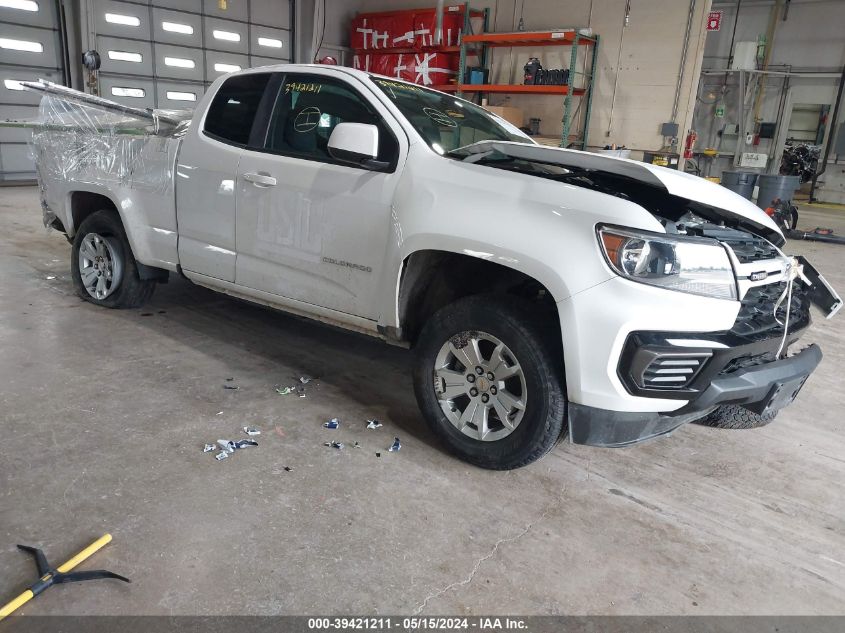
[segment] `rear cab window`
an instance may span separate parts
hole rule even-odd
[[[231,77],[225,81],[215,96],[206,115],[203,129],[206,135],[225,143],[244,147],[248,144],[253,124],[267,86],[273,73],[251,73]]]

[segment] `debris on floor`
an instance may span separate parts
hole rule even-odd
[[[215,450],[215,446],[212,444],[205,444],[203,450],[204,453],[210,452]]]
[[[391,452],[399,451],[401,449],[401,445],[400,441],[398,437],[394,437],[394,441],[392,445],[389,447],[388,451]]]
[[[375,419],[368,419],[367,421],[368,423],[366,428],[371,429],[375,429],[380,428],[384,425],[381,422]]]
[[[229,453],[225,451],[218,453],[215,457],[216,460],[219,461],[226,459],[229,457]]]
[[[239,386],[228,384],[224,384],[223,387],[224,389],[231,390],[239,390]]]
[[[287,472],[291,472],[293,470],[292,467],[286,466],[282,468]]]
[[[336,448],[336,449],[340,450],[344,448],[344,444],[340,442],[334,441],[330,442],[326,442],[325,441],[324,446]]]
[[[381,452],[376,452],[375,455],[380,458],[381,456]]]
[[[275,386],[275,391],[280,395],[287,395],[294,392],[294,389],[291,387],[283,387],[283,388],[278,385]]]
[[[307,384],[313,380],[313,378],[309,376],[305,375],[304,375],[299,378],[300,383],[305,384]]]
[[[252,436],[260,435],[261,431],[255,427],[245,426],[244,425],[243,430],[247,435]]]
[[[235,450],[250,447],[257,447],[258,445],[257,441],[248,439],[236,440],[237,441],[222,439],[218,439],[217,443],[226,453],[233,453]]]
[[[359,442],[357,441],[355,441],[353,445],[353,448],[361,448],[361,446]]]
[[[326,423],[325,422],[323,426],[328,429],[337,429],[339,426],[340,422],[338,418],[333,418]]]

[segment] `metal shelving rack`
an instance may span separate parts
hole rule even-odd
[[[434,86],[438,90],[457,93],[459,97],[466,93],[495,93],[564,95],[563,124],[560,146],[567,147],[573,118],[573,96],[586,99],[583,123],[583,135],[574,144],[586,150],[591,110],[593,88],[599,42],[599,35],[583,35],[572,29],[551,31],[466,34],[462,37],[460,48],[460,62],[458,80],[465,79],[468,55],[477,55],[483,68],[489,68],[490,49],[498,47],[570,46],[570,63],[567,83],[563,85],[485,84],[473,84],[459,83]],[[589,68],[585,67],[583,72],[577,70],[580,50],[583,46],[585,56],[591,51]]]

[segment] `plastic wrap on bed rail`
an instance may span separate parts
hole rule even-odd
[[[187,125],[159,125],[157,111],[149,112],[149,118],[135,117],[130,114],[115,112],[102,107],[81,103],[45,93],[40,103],[39,120],[33,128],[32,147],[42,188],[49,188],[50,182],[57,179],[96,183],[111,186],[115,185],[164,194],[172,191],[174,163],[181,135]]]

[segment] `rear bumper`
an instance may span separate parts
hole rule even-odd
[[[724,404],[740,404],[757,413],[762,413],[777,410],[789,404],[822,359],[821,349],[814,344],[790,358],[741,369],[713,379],[707,388],[681,408],[668,414],[641,412],[620,412],[591,407],[570,402],[568,406],[568,415],[570,439],[572,443],[611,447],[625,446],[665,434],[686,423],[704,416],[718,406]]]

